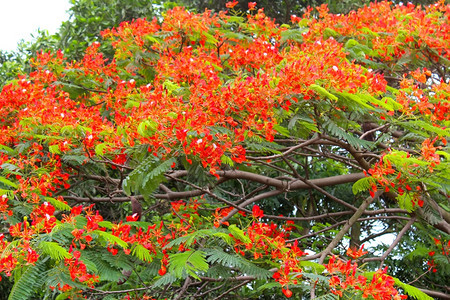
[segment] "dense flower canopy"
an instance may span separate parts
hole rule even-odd
[[[293,16],[291,25],[278,25],[252,2],[247,16],[233,10],[236,1],[228,3],[229,12],[195,14],[179,7],[165,12],[164,21],[137,19],[101,33],[115,48],[114,60],[105,59],[97,42],[88,47],[81,61],[67,61],[62,53],[40,53],[30,62],[34,70],[5,86],[0,94],[0,210],[6,232],[0,235],[0,271],[7,276],[17,273],[12,299],[23,299],[20,289],[29,284],[23,293],[31,293],[43,285],[71,297],[91,294],[107,296],[107,290],[121,291],[120,283],[144,297],[201,297],[204,293],[194,287],[200,284],[227,296],[229,284],[222,291],[218,284],[238,281],[244,296],[255,297],[271,287],[260,283],[272,279],[287,298],[294,294],[353,295],[374,299],[403,299],[397,289],[428,299],[421,291],[386,274],[385,268],[365,273],[358,266],[366,251],[349,249],[347,259],[337,256],[345,235],[352,228],[395,219],[403,221],[399,239],[417,222],[442,234],[428,249],[448,258],[449,233],[448,184],[449,175],[447,143],[449,115],[450,6],[440,2],[425,8],[380,2],[342,16],[329,14],[326,5],[307,11],[302,18]],[[352,182],[354,194],[341,192],[338,186]],[[384,261],[393,249],[389,249],[379,258],[370,256],[367,261]],[[45,283],[35,278],[45,270],[49,278]],[[364,238],[351,235],[351,244],[360,244]],[[322,234],[327,237],[324,245],[315,239]],[[278,212],[269,202],[281,203]],[[309,223],[319,221],[323,227]]]

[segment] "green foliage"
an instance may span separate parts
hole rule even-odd
[[[166,286],[171,284],[177,281],[178,278],[174,275],[171,273],[166,273],[166,274],[153,283],[153,287],[157,288],[162,286]]]
[[[416,207],[413,206],[413,201],[412,203],[413,197],[414,196],[410,193],[405,193],[402,195],[397,196],[397,200],[399,204],[400,208],[407,210],[409,212],[413,212]]]
[[[370,148],[373,143],[372,142],[357,138],[352,134],[342,128],[332,120],[331,119],[327,119],[322,125],[328,131],[329,131],[332,136],[335,136],[349,143],[349,144],[357,149],[362,148]]]
[[[192,244],[205,237],[207,237],[212,236],[216,234],[218,230],[216,229],[202,229],[194,232],[181,237],[175,239],[165,246],[165,248],[171,248],[182,244],[186,247],[190,247]]]
[[[128,244],[119,238],[110,233],[104,231],[98,230],[94,230],[93,233],[98,235],[109,244],[116,244],[125,249],[128,248]]]
[[[308,87],[312,90],[316,92],[321,96],[326,99],[333,100],[338,100],[338,98],[334,95],[328,91],[324,88],[316,84],[312,84]]]
[[[91,272],[95,271],[100,277],[100,281],[107,281],[118,282],[123,276],[121,270],[126,269],[130,269],[131,262],[130,261],[130,257],[123,254],[113,255],[105,249],[100,251],[83,251],[81,258]]]
[[[6,178],[2,176],[0,176],[0,183],[4,183],[2,184],[7,185],[13,188],[17,188],[18,187],[17,184],[14,183]]]
[[[406,284],[400,281],[399,279],[395,278],[394,277],[395,284],[400,287],[405,291],[405,293],[412,297],[413,297],[418,300],[432,300],[433,298],[429,296],[415,287],[408,284]]]
[[[209,266],[205,259],[206,254],[204,251],[200,251],[188,251],[180,253],[173,254],[169,256],[169,271],[177,278],[184,278],[187,276],[191,276],[197,279],[199,279],[197,272],[205,272],[208,270]]]
[[[71,0],[70,19],[62,23],[57,33],[53,35],[49,35],[46,31],[38,30],[38,32],[32,41],[19,44],[18,49],[10,53],[4,52],[0,50],[0,90],[3,85],[10,80],[14,79],[19,73],[27,73],[31,71],[28,61],[32,57],[38,52],[43,51],[50,51],[55,52],[61,48],[69,61],[80,59],[84,54],[84,50],[92,43],[100,40],[100,32],[108,28],[116,27],[124,21],[130,21],[134,19],[156,16],[160,15],[163,1],[159,0],[154,1],[144,0],[109,0],[105,1],[95,0]],[[78,86],[65,83],[73,98],[87,91]],[[107,42],[102,45],[102,51],[111,58],[113,54],[111,47]]]
[[[262,279],[266,279],[272,276],[271,272],[265,269],[261,268],[240,256],[233,254],[226,253],[216,247],[215,249],[204,249],[208,256],[207,263],[213,264],[217,263],[227,268],[233,267],[239,269],[242,273]],[[228,276],[232,276],[232,274],[228,273]]]
[[[229,226],[228,229],[233,236],[240,241],[244,243],[251,243],[251,242],[250,238],[246,236],[242,230],[235,225],[233,224]]]
[[[38,246],[42,251],[43,253],[48,255],[53,259],[57,261],[60,261],[65,259],[66,258],[71,258],[72,254],[68,252],[65,248],[61,247],[57,242],[53,242],[41,241]]]
[[[30,299],[34,293],[40,282],[40,279],[45,271],[45,264],[47,259],[39,259],[35,265],[23,266],[21,272],[16,271],[14,283],[13,287],[9,295],[8,300],[23,300]]]
[[[282,38],[280,41],[281,43],[289,41],[293,41],[295,42],[302,43],[303,42],[303,38],[302,34],[308,30],[305,28],[296,29],[298,28],[292,28],[294,29],[289,29],[282,32],[281,36]]]
[[[67,204],[63,202],[60,200],[50,197],[44,197],[45,201],[46,201],[53,205],[56,209],[64,211],[70,211],[71,209],[71,207]]]
[[[134,245],[131,251],[131,254],[136,257],[143,261],[150,262],[154,259],[150,253],[150,251],[141,245],[139,244],[135,244],[137,245]]]
[[[70,173],[71,188],[62,188],[63,183],[54,183],[58,190],[39,194],[37,200],[47,201],[57,209],[55,216],[59,219],[76,204],[91,199],[105,220],[98,223],[102,230],[91,230],[87,210],[67,223],[58,222],[50,233],[38,232],[31,240],[41,256],[37,264],[16,269],[12,299],[31,298],[41,285],[61,286],[65,284],[91,292],[85,284],[69,275],[64,260],[73,256],[68,250],[76,246],[75,233],[83,233],[80,263],[85,263],[88,272],[101,276],[94,288],[105,291],[118,289],[117,282],[125,277],[122,271],[133,271],[122,290],[145,286],[148,294],[169,297],[183,288],[181,279],[192,277],[195,285],[186,285],[186,297],[199,294],[202,289],[211,291],[211,298],[221,294],[220,289],[232,285],[226,278],[251,275],[257,279],[230,293],[230,297],[278,297],[280,284],[270,281],[275,269],[281,272],[287,258],[280,258],[293,248],[289,238],[302,241],[300,247],[322,252],[341,229],[351,211],[342,211],[342,202],[350,203],[355,198],[350,192],[347,174],[365,171],[376,163],[391,163],[397,175],[401,168],[430,170],[408,181],[422,188],[425,205],[414,214],[420,215],[403,250],[411,261],[427,258],[428,249],[424,247],[411,251],[417,244],[413,237],[424,238],[432,226],[445,221],[449,186],[448,150],[439,139],[435,144],[440,160],[432,163],[420,157],[419,145],[427,138],[449,136],[448,122],[428,121],[429,116],[406,112],[396,99],[399,76],[409,68],[427,65],[413,58],[419,51],[413,50],[399,61],[385,61],[378,51],[373,50],[372,40],[387,35],[362,27],[360,36],[340,36],[338,26],[324,29],[319,34],[321,41],[332,37],[337,43],[345,43],[342,56],[326,53],[327,58],[338,58],[350,71],[359,72],[361,81],[382,74],[398,76],[392,86],[374,93],[368,86],[338,87],[337,77],[303,82],[282,97],[278,95],[289,58],[303,63],[304,50],[313,26],[306,28],[308,19],[293,25],[284,25],[265,36],[262,23],[272,25],[268,19],[260,19],[256,11],[250,11],[249,22],[237,10],[246,10],[246,1],[240,1],[226,23],[223,19],[205,31],[183,29],[191,22],[179,21],[175,30],[144,36],[142,49],[135,45],[123,50],[132,56],[124,61],[116,60],[120,81],[103,74],[98,78],[87,76],[80,69],[68,69],[50,86],[60,93],[55,103],[65,98],[88,111],[99,108],[98,123],[89,118],[72,123],[39,125],[33,117],[24,118],[16,124],[22,129],[19,140],[0,145],[1,160],[9,161],[1,165],[0,196],[6,193],[2,209],[13,208],[14,216],[5,215],[4,232],[12,224],[17,224],[34,211],[26,193],[39,193],[42,176],[52,174],[53,168],[45,166],[48,160],[61,156],[64,167],[56,170]],[[163,1],[74,0],[73,16],[54,37],[43,37],[32,49],[52,49],[60,44],[69,60],[80,57],[88,44],[98,39],[99,31],[131,16],[155,14],[161,9]],[[397,198],[399,205],[386,194],[374,201],[353,226],[351,234],[342,239],[331,252],[338,254],[348,243],[357,244],[365,237],[377,236],[376,228],[382,223],[387,232],[396,231],[399,223],[391,217],[399,207],[413,213],[413,192],[405,192]],[[243,92],[241,111],[251,101],[261,101],[261,116],[259,108],[237,119],[236,125],[224,128],[219,121],[199,129],[194,123],[202,121],[210,112],[200,105],[194,112],[195,103],[237,87],[232,83],[235,78]],[[302,269],[301,273],[289,274],[303,279],[286,284],[294,290],[316,288],[323,295],[316,299],[338,299],[337,295],[329,294],[329,276],[323,265],[297,257],[294,263]],[[232,216],[229,227],[210,228],[228,208],[229,202],[240,205],[249,199],[261,207],[266,215],[256,229],[258,221],[250,217]],[[328,3],[332,11],[345,8],[331,1],[291,1],[291,7],[284,1],[259,1],[269,14],[281,16],[308,3]],[[199,90],[208,88],[209,75],[189,69],[189,55],[205,59],[208,49],[215,62],[206,62],[218,86],[203,96]],[[131,195],[145,198],[144,218],[153,222],[123,222],[130,211],[128,201]],[[187,110],[165,111],[159,116],[146,106],[151,97],[166,97]],[[271,60],[260,62],[275,65],[269,72],[259,65],[255,54],[260,54],[252,43],[259,38],[275,52]],[[375,143],[362,139],[361,125],[367,121],[380,125]],[[364,177],[353,184],[353,194],[366,192],[378,182],[372,177]],[[212,114],[239,115],[232,99],[226,99]],[[191,150],[190,139],[205,137],[215,142],[214,147]],[[285,243],[279,256],[275,256],[275,243],[255,238],[279,234]],[[98,133],[99,142],[92,147],[83,145],[82,139],[106,123],[106,129]],[[428,280],[431,274],[422,275],[421,264],[410,276],[416,276],[418,285],[430,282],[436,287],[440,280]],[[417,289],[395,279],[398,286],[417,299],[428,299]],[[134,77],[136,86],[127,96],[116,87]],[[36,145],[43,146],[42,154],[32,154],[35,167],[30,167],[23,161]],[[443,266],[442,277],[450,272],[446,256],[438,254],[433,259]],[[291,231],[278,219],[278,215],[297,217]],[[1,130],[10,128],[9,119],[26,112],[14,106]],[[194,1],[188,5],[224,6],[224,1]],[[318,182],[319,188],[297,188],[304,178]],[[21,245],[17,235],[3,252],[3,257]],[[160,222],[161,226],[149,240],[139,240],[146,229],[149,237],[153,225]],[[312,65],[298,80],[321,72],[319,65]],[[181,128],[174,128],[187,111],[192,119]],[[54,143],[71,139],[70,150],[64,151]],[[118,154],[126,156],[122,166],[108,162]],[[109,42],[105,42],[101,49],[107,58],[113,56]],[[245,85],[265,77],[261,85],[244,91]],[[344,0],[348,7],[357,7],[367,1]],[[146,84],[160,84],[146,94],[139,92]],[[178,129],[186,130],[188,139],[178,142]],[[170,67],[158,74],[155,65],[161,62]],[[229,169],[235,170],[239,178],[221,176]],[[14,64],[8,64],[0,74],[16,71]],[[121,99],[112,105],[108,102],[116,91]],[[267,86],[271,89],[256,99],[250,99]],[[190,71],[200,84],[190,86]],[[217,153],[217,166],[206,160]],[[238,59],[246,60],[245,67],[230,62]],[[218,173],[217,178],[208,173],[208,165]],[[272,102],[277,104],[265,112],[263,106]],[[400,264],[393,267],[394,272],[404,272]],[[158,136],[168,136],[167,140],[154,142]],[[145,289],[136,289],[136,297],[141,296]],[[168,262],[169,273],[160,276]],[[316,53],[305,53],[309,62]],[[73,295],[64,293],[56,297],[62,299]],[[343,201],[331,201],[328,193]],[[433,103],[434,95],[424,88]],[[33,185],[26,181],[27,175],[34,180]],[[195,156],[203,150],[205,159]],[[277,294],[267,291],[278,286]],[[133,121],[118,126],[126,118]],[[366,213],[378,209],[377,216]],[[297,146],[306,141],[311,143],[304,147]],[[65,196],[70,205],[58,199]],[[205,282],[199,288],[197,279]],[[185,210],[177,210],[179,203]]]
[[[356,105],[352,105],[350,106],[358,109],[362,111],[365,109],[373,110],[374,108],[370,105],[367,103],[370,101],[376,100],[375,98],[369,95],[359,94],[354,94],[344,92],[340,93],[337,93],[340,97],[346,100],[349,101],[355,102]]]
[[[365,177],[358,180],[358,181],[353,184],[352,189],[353,194],[355,194],[355,195],[361,192],[364,192],[370,189],[375,182],[375,179],[372,177]]]
[[[335,300],[339,299],[339,296],[331,293],[329,293],[315,298],[313,299],[322,300]]]
[[[171,158],[164,161],[160,161],[159,159],[152,156],[148,156],[144,161],[127,176],[123,182],[123,189],[128,195],[132,195],[134,193],[141,193],[147,200],[150,196],[164,179],[164,173],[168,171],[171,167],[171,165],[175,162],[175,158]]]

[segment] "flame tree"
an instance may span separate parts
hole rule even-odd
[[[444,279],[450,274],[449,259],[450,210],[448,200],[449,173],[447,143],[449,116],[449,6],[442,2],[426,7],[379,2],[344,15],[330,14],[326,5],[307,10],[303,17],[292,16],[290,25],[278,25],[251,1],[247,15],[234,10],[237,1],[227,2],[228,11],[195,14],[179,7],[165,12],[163,21],[138,19],[101,33],[115,48],[114,60],[106,60],[97,41],[88,47],[80,61],[67,61],[62,53],[41,52],[30,63],[34,71],[7,84],[0,93],[0,207],[2,230],[0,237],[0,269],[3,278],[12,278],[13,286],[8,298],[164,299],[289,297],[333,299],[355,297],[374,299],[405,299],[407,294],[420,299],[447,297]],[[376,246],[387,233],[395,236],[389,246]],[[398,257],[418,264],[394,263]]]

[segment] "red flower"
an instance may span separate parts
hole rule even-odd
[[[293,294],[291,290],[282,288],[282,291],[284,295],[288,298],[290,298],[292,295]]]
[[[227,2],[226,5],[227,8],[232,8],[238,4],[238,1],[237,0],[233,0],[233,2]]]
[[[263,217],[264,215],[263,210],[260,209],[258,205],[254,205],[252,209],[252,213],[253,217],[258,219]]]
[[[126,216],[126,220],[127,222],[131,222],[138,221],[139,219],[139,215],[136,213],[130,216]]]
[[[159,275],[162,276],[165,274],[166,274],[167,270],[165,266],[161,266],[161,268],[158,272]]]
[[[346,254],[354,259],[356,259],[368,253],[367,251],[363,251],[364,245],[361,245],[360,249],[358,250],[350,248],[349,247],[346,253]]]

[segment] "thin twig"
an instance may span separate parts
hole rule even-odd
[[[249,280],[250,281],[245,281],[232,288],[231,288],[220,295],[216,298],[214,299],[217,300],[222,299],[224,296],[237,289],[244,285],[249,283],[251,281]]]
[[[416,216],[413,216],[398,234],[396,238],[389,247],[383,254],[382,256],[376,259],[381,261],[380,265],[380,269],[382,266],[384,261],[388,255],[392,252],[395,247],[400,241],[405,233],[406,233],[416,220]],[[373,258],[367,258],[363,260],[366,261],[376,260]]]
[[[181,298],[186,291],[189,286],[189,285],[191,282],[191,278],[189,277],[187,277],[182,288],[181,289],[181,290],[175,299],[176,300],[181,299]]]

